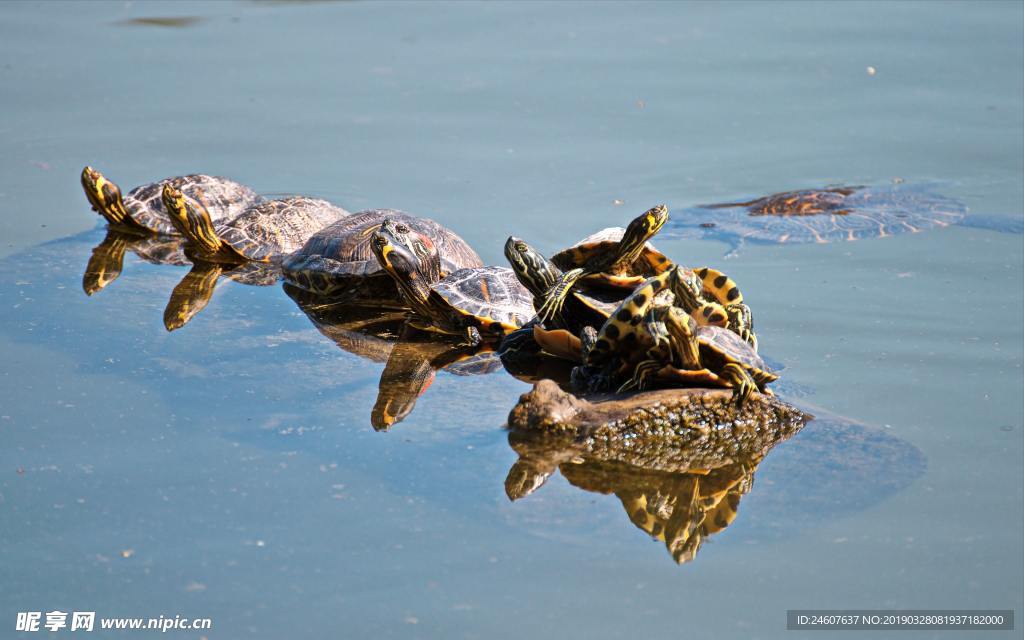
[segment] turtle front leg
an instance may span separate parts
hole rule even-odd
[[[473,347],[480,345],[483,341],[481,334],[477,327],[473,326],[468,326],[465,330],[465,341],[463,345]]]
[[[561,312],[565,300],[572,288],[585,272],[583,268],[577,268],[566,272],[549,288],[545,295],[545,302],[538,311],[538,315],[544,323],[558,317]]]
[[[753,331],[753,326],[752,315],[749,306],[743,303],[733,303],[725,306],[725,311],[728,317],[728,322],[726,327],[734,332],[747,342],[757,351],[758,344],[756,336]]]
[[[642,361],[637,364],[632,378],[619,387],[618,392],[622,393],[633,390],[645,391],[650,387],[650,381],[665,364],[663,360],[653,358]]]
[[[733,390],[733,397],[736,401],[738,406],[742,406],[756,387],[755,383],[751,377],[743,367],[737,363],[728,363],[723,368],[720,374],[721,377],[731,383]]]

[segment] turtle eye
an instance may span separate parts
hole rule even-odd
[[[521,243],[517,243],[515,247],[518,252],[522,253],[526,253],[528,249],[525,243]]]
[[[409,227],[401,223],[397,223],[395,228],[398,233],[405,234],[409,232]]]

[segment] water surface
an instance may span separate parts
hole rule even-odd
[[[632,522],[615,496],[582,491],[557,473],[535,494],[510,503],[502,483],[517,457],[501,425],[526,384],[502,372],[470,376],[441,371],[408,418],[382,434],[369,424],[383,363],[338,349],[278,286],[254,287],[223,280],[208,307],[183,328],[168,334],[161,321],[167,298],[188,268],[152,265],[129,254],[121,278],[89,298],[81,290],[82,270],[104,232],[82,196],[76,174],[90,163],[126,186],[195,171],[228,175],[266,194],[300,193],[328,198],[347,208],[392,207],[434,217],[462,234],[490,264],[500,264],[503,239],[512,232],[549,252],[606,224],[620,224],[659,201],[674,208],[828,184],[932,183],[979,214],[1021,216],[1024,211],[1024,10],[1019,3],[434,4],[430,3],[9,3],[0,6],[0,141],[0,299],[1,567],[6,634],[18,610],[96,610],[99,615],[212,617],[215,637],[518,637],[543,633],[577,637],[780,637],[789,608],[1013,608],[1022,609],[1024,243],[1021,236],[962,227],[843,244],[746,247],[726,261],[722,242],[665,239],[658,246],[677,261],[720,266],[740,283],[755,313],[763,352],[785,365],[794,400],[849,419],[907,445],[903,469],[875,468],[856,450],[849,465],[805,466],[813,452],[842,446],[811,426],[764,460],[734,522],[682,567]]]

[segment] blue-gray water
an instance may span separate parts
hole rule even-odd
[[[222,282],[208,308],[179,332],[164,331],[161,311],[185,269],[127,259],[123,276],[92,298],[81,293],[82,269],[104,233],[76,183],[81,166],[91,163],[125,186],[196,171],[232,176],[263,193],[304,193],[328,198],[351,210],[380,205],[430,215],[460,232],[489,263],[501,264],[501,242],[512,232],[549,251],[661,201],[675,207],[830,184],[930,183],[980,215],[1021,217],[1024,207],[1024,7],[1019,3],[432,4],[428,3],[7,3],[0,6],[0,354],[0,601],[0,637],[13,636],[16,611],[85,610],[104,616],[211,616],[212,637],[518,637],[546,632],[571,637],[780,637],[789,608],[1012,608],[1022,611],[1024,245],[1021,236],[961,226],[839,245],[747,246],[727,261],[723,242],[665,239],[658,247],[682,263],[718,265],[740,282],[755,314],[763,351],[785,364],[784,381],[811,392],[803,401],[866,425],[920,453],[905,459],[913,470],[877,468],[858,458],[840,477],[861,484],[825,496],[801,462],[817,442],[813,426],[768,456],[733,522],[683,567],[631,523],[615,497],[581,491],[557,475],[531,497],[509,503],[502,484],[516,456],[501,425],[525,384],[501,372],[483,376],[438,375],[409,418],[383,434],[368,425],[382,365],[345,352],[319,333],[281,289]],[[131,22],[139,17],[199,17],[178,27]]]

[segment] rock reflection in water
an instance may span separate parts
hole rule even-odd
[[[757,395],[739,408],[726,391],[692,389],[650,392],[592,402],[567,394],[550,381],[542,381],[523,397],[509,416],[509,444],[520,456],[506,477],[505,492],[511,500],[523,499],[539,489],[556,469],[573,485],[587,491],[618,496],[631,522],[665,545],[673,559],[680,564],[693,560],[704,541],[728,527],[735,520],[741,497],[751,490],[755,469],[774,446],[797,433],[811,416],[772,397]]]

